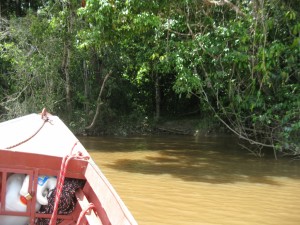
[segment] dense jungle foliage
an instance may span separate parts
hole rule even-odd
[[[16,116],[39,111],[45,106],[50,112],[60,115],[73,130],[98,133],[110,129],[122,129],[126,132],[133,121],[137,126],[132,129],[139,130],[147,129],[150,122],[158,123],[164,118],[192,115],[199,121],[215,121],[255,147],[249,150],[260,156],[262,147],[273,148],[275,156],[279,152],[300,156],[300,0],[178,0],[174,1],[160,0],[51,0],[34,1],[30,0],[21,0],[15,1],[5,0],[0,2],[0,112],[2,121]]]

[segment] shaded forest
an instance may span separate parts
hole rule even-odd
[[[272,148],[276,157],[278,152],[294,155],[300,155],[300,0],[180,0],[176,1],[156,0],[44,0],[40,1],[26,0],[5,1],[0,2],[0,121],[35,112],[39,112],[44,106],[51,112],[60,116],[76,133],[101,134],[116,134],[143,133],[165,120],[177,118],[194,118],[199,129],[208,129],[222,127],[252,145],[250,151],[260,156],[262,148]]]

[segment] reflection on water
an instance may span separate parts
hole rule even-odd
[[[141,224],[168,224],[189,225],[196,224],[253,225],[300,224],[299,206],[300,202],[300,162],[287,159],[275,160],[271,157],[260,159],[252,156],[238,146],[236,140],[230,137],[206,138],[195,139],[194,137],[180,136],[165,136],[163,137],[147,137],[117,138],[101,137],[97,138],[87,137],[81,138],[82,143],[89,151],[93,158],[115,188],[136,219]]]

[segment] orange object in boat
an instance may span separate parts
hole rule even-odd
[[[27,205],[27,200],[24,196],[20,196],[20,202],[21,202],[25,205]]]

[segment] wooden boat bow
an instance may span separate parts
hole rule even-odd
[[[2,220],[11,216],[15,216],[28,218],[29,224],[33,225],[38,218],[44,218],[50,220],[49,224],[55,224],[58,219],[62,225],[72,224],[109,225],[107,224],[120,225],[137,225],[136,221],[115,190],[90,156],[88,152],[75,136],[59,118],[48,113],[44,108],[41,114],[32,114],[4,122],[0,124],[0,134],[1,138],[0,145],[0,224]],[[12,211],[6,209],[6,193],[7,179],[13,174],[22,174],[29,175],[29,185],[28,192],[33,198],[27,201],[27,207],[24,212]],[[55,203],[53,213],[46,214],[42,214],[35,211],[36,197],[38,177],[45,174],[51,176],[56,176],[58,180],[56,188]],[[85,182],[84,186],[75,192],[75,197],[77,201],[73,212],[67,215],[60,215],[58,212],[58,206],[60,197],[63,192],[63,187],[65,179],[79,179]]]

